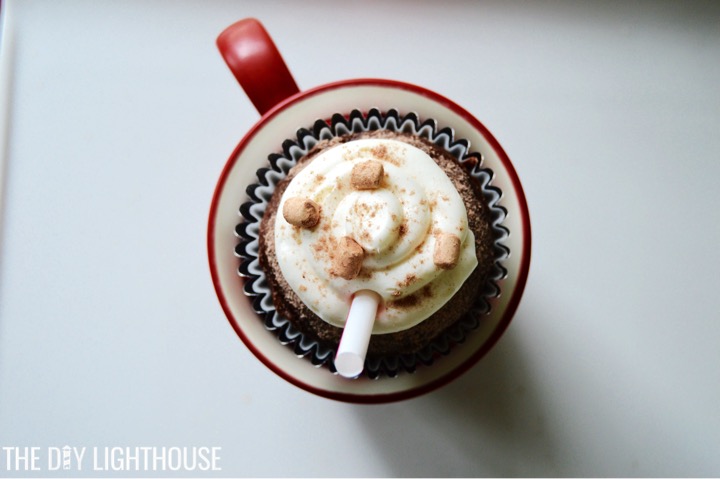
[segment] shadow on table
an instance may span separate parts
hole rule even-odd
[[[382,461],[390,474],[397,476],[439,477],[456,476],[478,476],[559,475],[558,466],[554,461],[558,455],[551,428],[547,427],[543,400],[538,389],[520,340],[511,327],[492,351],[473,368],[455,381],[439,390],[417,399],[388,405],[356,408],[360,429],[367,433],[367,441],[378,449],[373,461]]]

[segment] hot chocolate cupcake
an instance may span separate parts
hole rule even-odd
[[[277,331],[281,341],[291,344],[299,355],[307,356],[316,364],[328,364],[333,371],[332,359],[340,340],[353,293],[371,289],[382,298],[368,347],[365,371],[370,377],[414,370],[418,364],[429,364],[470,333],[488,307],[487,298],[498,292],[493,282],[504,274],[500,263],[506,252],[500,243],[506,232],[500,224],[505,212],[493,205],[500,193],[488,184],[492,173],[481,169],[481,158],[468,152],[468,143],[453,138],[451,129],[437,130],[433,121],[419,122],[415,116],[372,111],[365,115],[355,112],[348,118],[334,116],[331,122],[317,122],[312,130],[299,130],[297,140],[284,143],[283,154],[270,155],[270,167],[258,172],[259,183],[247,190],[253,200],[240,209],[246,220],[236,229],[242,240],[236,251],[244,259],[239,272],[248,279],[245,292],[255,297],[255,310],[264,317],[268,328]],[[260,271],[249,266],[257,260]]]

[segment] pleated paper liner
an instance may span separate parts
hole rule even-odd
[[[503,223],[507,213],[498,203],[503,193],[492,184],[493,172],[483,166],[482,155],[471,152],[470,141],[454,138],[454,131],[448,127],[439,128],[434,119],[421,119],[413,112],[402,115],[396,110],[381,112],[374,108],[365,114],[354,109],[348,116],[334,114],[330,121],[317,120],[312,127],[299,129],[295,138],[282,142],[282,153],[269,154],[268,165],[257,171],[257,182],[247,186],[248,201],[240,206],[241,221],[236,227],[236,234],[239,240],[234,252],[240,259],[239,274],[245,279],[244,293],[252,299],[252,307],[270,333],[275,334],[280,342],[291,348],[298,357],[308,360],[318,367],[327,367],[330,373],[335,373],[333,362],[336,348],[321,343],[297,330],[290,321],[280,316],[276,311],[267,281],[258,261],[258,241],[260,221],[278,182],[284,178],[290,169],[320,141],[355,133],[378,130],[385,130],[419,136],[448,151],[478,182],[490,210],[494,242],[494,262],[489,281],[469,311],[420,351],[414,354],[368,357],[363,374],[370,378],[393,377],[403,373],[412,373],[419,367],[427,367],[451,352],[453,346],[464,341],[490,311],[489,299],[501,294],[497,282],[507,274],[502,262],[511,252],[502,242],[510,233]]]

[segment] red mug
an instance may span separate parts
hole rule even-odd
[[[531,237],[528,207],[518,175],[504,150],[484,125],[463,108],[441,95],[419,86],[394,80],[364,78],[339,81],[300,91],[274,43],[262,25],[256,19],[244,19],[230,26],[218,36],[217,45],[228,66],[261,115],[260,119],[242,139],[228,159],[215,189],[210,209],[207,240],[211,276],[220,303],[232,327],[251,352],[270,369],[294,385],[320,396],[348,402],[379,403],[411,398],[439,388],[464,373],[489,351],[507,328],[519,304],[529,272]],[[247,198],[245,191],[247,186],[257,181],[255,171],[267,165],[268,154],[278,151],[285,139],[294,137],[299,127],[310,127],[317,119],[326,119],[339,112],[368,111],[372,109],[414,112],[418,117],[435,119],[439,125],[452,128],[457,138],[468,139],[473,151],[483,156],[483,166],[493,171],[492,184],[503,192],[499,204],[507,213],[502,225],[511,233],[502,242],[512,252],[504,261],[505,276],[497,282],[502,294],[491,300],[491,311],[471,334],[449,354],[431,366],[418,368],[414,373],[376,380],[365,378],[347,380],[296,356],[292,349],[285,346],[259,320],[243,290],[243,279],[238,275],[239,260],[234,253],[238,240],[234,232],[239,219],[238,208]]]

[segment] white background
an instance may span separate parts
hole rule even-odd
[[[0,446],[221,446],[222,476],[720,476],[720,274],[720,5],[716,2],[422,2],[76,1],[4,0],[13,34],[3,70],[10,101],[2,106],[8,119],[0,245]],[[516,165],[529,201],[533,231],[533,255],[527,288],[514,321],[496,347],[474,369],[443,389],[413,400],[378,406],[344,404],[314,396],[282,380],[255,359],[232,331],[215,297],[206,260],[206,222],[214,184],[234,146],[259,117],[216,51],[215,38],[226,26],[248,15],[261,19],[283,53],[301,88],[353,77],[385,77],[423,85],[463,105],[492,131]],[[25,475],[0,469],[0,475]]]

